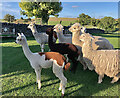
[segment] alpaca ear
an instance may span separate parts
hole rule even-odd
[[[22,36],[26,36],[22,33],[21,34]]]
[[[21,34],[20,33],[16,33],[19,34],[17,35],[21,37]]]
[[[91,34],[90,37],[91,35],[92,39],[95,39],[95,36],[94,38]]]

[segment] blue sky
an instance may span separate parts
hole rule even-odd
[[[101,18],[105,16],[110,16],[114,18],[118,18],[118,2],[62,2],[63,10],[59,13],[59,17],[66,17],[75,18],[79,16],[79,14],[84,13],[92,17],[99,18]],[[9,14],[13,15],[17,18],[19,19],[22,15],[20,15],[20,10],[21,10],[19,6],[19,3],[17,2],[0,2],[0,8],[2,8],[2,12],[0,14],[3,14],[1,15],[0,15],[0,19],[4,17],[4,15],[9,13]]]

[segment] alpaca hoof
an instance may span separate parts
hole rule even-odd
[[[41,87],[41,84],[38,84],[38,89],[42,88]]]
[[[114,82],[115,81],[111,81],[112,85]]]
[[[64,95],[65,94],[62,94],[62,98]]]
[[[89,70],[92,71],[95,69],[93,68],[88,67]]]
[[[102,81],[98,81],[98,84],[102,83]]]
[[[114,83],[118,81],[120,79],[118,77],[114,77],[111,82],[112,83]]]
[[[87,69],[87,66],[86,66],[82,69],[85,70]]]
[[[111,82],[112,84],[116,82],[117,81],[113,80]]]
[[[41,89],[41,85],[40,87],[37,88],[40,89]]]

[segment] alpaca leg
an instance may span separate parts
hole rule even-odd
[[[102,83],[102,80],[104,76],[104,73],[103,75],[99,75],[98,82],[99,84]]]
[[[40,44],[41,51],[42,53],[42,44]]]
[[[77,68],[78,62],[73,56],[68,55],[68,58],[72,60],[73,64],[71,69],[70,69],[74,74]]]
[[[62,83],[60,82],[59,90],[62,90]]]
[[[35,69],[36,77],[37,77],[38,89],[42,88],[41,87],[41,68],[39,69]]]
[[[83,65],[83,70],[86,70],[87,68],[87,66],[83,58],[79,55],[77,60]]]
[[[114,83],[118,81],[119,79],[120,78],[115,76],[112,80],[111,83]]]
[[[44,52],[44,44],[42,44],[41,47],[41,51]]]
[[[57,77],[61,80],[59,90],[62,90],[62,96],[64,96],[66,83],[67,83],[67,80],[63,74],[64,73],[58,74],[57,73],[55,74],[56,76]]]
[[[64,96],[65,88],[66,82],[67,84],[67,79],[65,77],[63,73],[63,68],[62,67],[58,67],[60,66],[55,63],[53,63],[53,72],[56,76],[57,77],[59,78],[61,82],[60,83],[59,91],[61,88],[62,92],[62,96]]]

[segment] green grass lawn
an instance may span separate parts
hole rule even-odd
[[[76,20],[71,20],[73,21],[62,21],[61,25],[62,24],[64,26],[69,26],[72,22],[72,24],[76,22]],[[55,25],[60,23],[60,21],[48,21],[48,25]]]
[[[41,77],[42,81],[42,87],[39,91],[37,88],[36,80],[36,76],[34,71],[30,65],[28,60],[25,57],[22,50],[21,46],[13,42],[16,40],[12,39],[10,40],[3,40],[3,42],[0,46],[2,46],[2,75],[0,75],[0,80],[2,83],[2,96],[61,96],[61,92],[59,90],[58,92],[59,84],[59,80],[53,73],[51,68],[47,69],[42,69],[42,73]],[[90,70],[83,71],[83,67],[79,64],[77,70],[75,74],[74,74],[69,71],[65,71],[64,73],[68,80],[67,86],[66,87],[65,96],[118,96],[120,95],[119,91],[120,83],[120,79],[117,83],[111,84],[110,82],[112,79],[106,76],[105,77],[102,84],[97,84],[98,76],[94,71],[88,71]],[[102,34],[102,36],[106,38],[113,44],[115,48],[120,48],[118,44],[118,39],[116,35],[114,34]],[[33,39],[35,38],[27,38],[30,49],[33,52],[39,52],[40,50],[39,44]],[[48,47],[46,44],[46,50],[44,51],[48,51]]]

